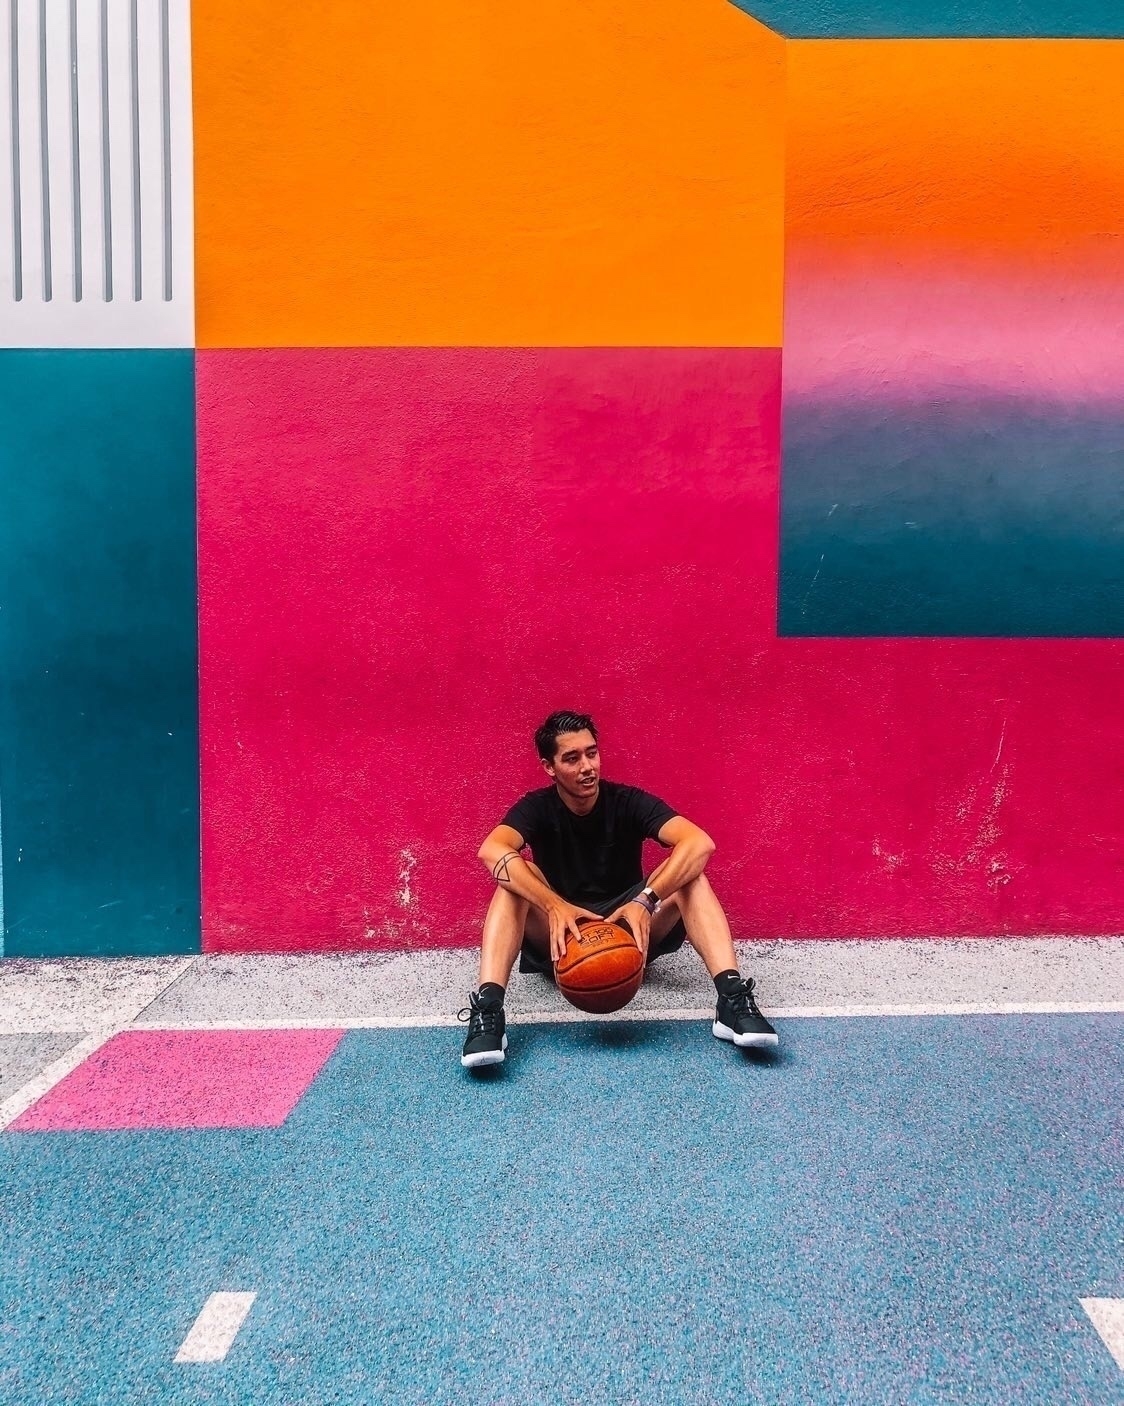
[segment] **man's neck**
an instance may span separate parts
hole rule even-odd
[[[556,784],[555,789],[563,804],[573,813],[579,816],[584,816],[589,814],[595,806],[600,794],[600,782],[588,799],[584,798],[580,800],[572,797]]]

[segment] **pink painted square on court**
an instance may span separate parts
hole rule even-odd
[[[123,1031],[108,1041],[9,1125],[12,1132],[247,1128],[281,1126],[343,1037],[343,1030],[251,1030],[139,1031]]]

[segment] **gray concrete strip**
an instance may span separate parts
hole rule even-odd
[[[986,938],[787,941],[743,944],[743,970],[757,977],[762,1004],[789,1007],[922,1005],[1103,1004],[1110,1006],[1124,1002],[1124,938]]]
[[[1124,939],[811,940],[737,944],[743,972],[756,976],[761,1004],[766,1009],[874,1011],[881,1008],[1079,1007],[1118,1008],[1124,1003]],[[476,952],[459,950],[370,954],[202,957],[143,1013],[143,1023],[268,1021],[442,1023],[452,1017],[476,982]],[[632,1015],[704,1010],[713,1002],[713,988],[694,952],[685,950],[654,964],[642,990],[628,1009]],[[515,973],[506,1005],[512,1019],[557,1016],[571,1010],[545,978]]]
[[[0,962],[0,1034],[63,1032],[81,1033],[131,1023],[150,1003],[180,977],[196,959],[191,957],[153,957],[129,959],[7,959]]]
[[[0,1130],[5,1129],[33,1104],[81,1064],[116,1033],[113,1026],[84,1035],[62,1053],[0,1102]]]
[[[60,1033],[0,1035],[0,1102],[15,1092],[77,1042],[78,1035],[71,1033]]]

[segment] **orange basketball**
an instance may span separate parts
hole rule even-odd
[[[580,935],[577,939],[568,933],[565,954],[554,966],[558,988],[570,1003],[582,1010],[593,1013],[608,1013],[622,1008],[637,994],[643,981],[645,964],[637,944],[628,929],[616,923],[581,918],[578,923]]]

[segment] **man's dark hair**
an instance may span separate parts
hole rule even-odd
[[[559,711],[551,714],[535,732],[534,740],[538,754],[544,761],[553,762],[555,755],[557,738],[561,734],[586,730],[591,732],[596,743],[597,730],[590,716],[572,711]]]

